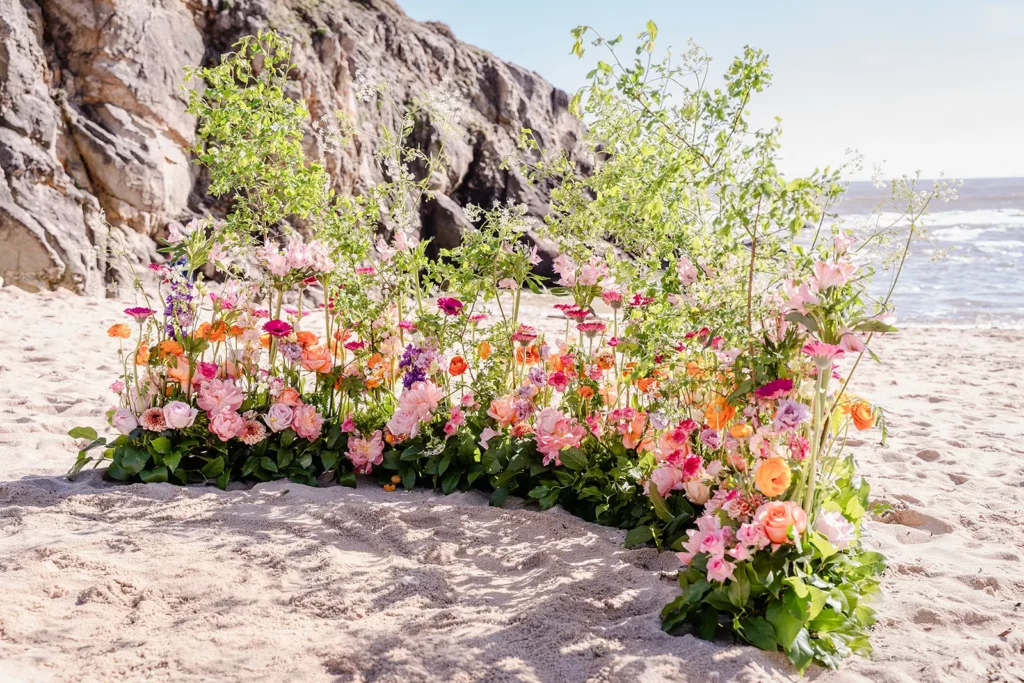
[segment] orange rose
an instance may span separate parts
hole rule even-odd
[[[460,356],[454,356],[450,362],[449,369],[449,373],[453,376],[458,376],[466,372],[468,365],[464,359]]]
[[[312,346],[302,351],[302,367],[310,371],[323,374],[331,371],[333,363],[330,352],[325,348],[318,346]]]
[[[796,535],[801,534],[806,530],[807,522],[807,516],[801,507],[793,501],[770,501],[760,506],[754,516],[754,524],[761,528],[761,529],[773,544],[785,544],[789,542],[788,530],[792,527]]]
[[[791,482],[791,469],[781,457],[771,457],[761,462],[755,474],[755,482],[759,491],[769,497],[775,497],[784,493],[788,488]]]
[[[716,396],[706,408],[704,415],[705,420],[710,427],[717,430],[722,429],[734,416],[736,411],[735,408],[728,404],[725,398],[721,396]]]
[[[145,365],[149,362],[150,356],[150,351],[149,347],[142,343],[137,350],[135,357],[135,364],[141,366]]]
[[[308,331],[298,331],[296,334],[296,342],[305,349],[314,346],[318,345],[319,341],[317,336],[313,333]]]
[[[748,438],[752,433],[752,429],[747,423],[735,423],[729,430],[730,435],[738,439]]]
[[[171,356],[183,356],[184,350],[180,343],[174,340],[164,340],[158,344],[157,349],[158,357],[162,359]]]
[[[129,325],[124,323],[117,323],[108,328],[107,333],[109,337],[126,339],[131,336],[131,329]]]
[[[874,426],[877,418],[870,404],[864,401],[857,401],[852,407],[850,414],[855,426],[859,430],[867,430]]]
[[[478,344],[477,353],[480,359],[486,361],[490,355],[492,351],[491,345],[487,341],[483,341]]]
[[[292,407],[303,404],[298,391],[291,387],[287,387],[277,396],[277,402]]]

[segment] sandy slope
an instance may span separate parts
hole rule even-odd
[[[658,628],[657,612],[674,594],[674,556],[621,548],[621,534],[557,512],[488,508],[481,494],[387,493],[376,487],[312,489],[281,482],[230,492],[159,485],[114,486],[92,474],[70,484],[60,476],[74,458],[75,442],[64,434],[75,424],[101,425],[115,362],[105,328],[121,318],[121,304],[56,294],[31,295],[0,289],[0,625],[0,680],[341,680],[366,681],[787,680],[794,677],[784,659],[747,647],[665,635]],[[873,661],[856,659],[840,672],[812,671],[812,680],[949,681],[1024,679],[1024,521],[1024,333],[915,330],[884,340],[885,367],[868,367],[856,389],[888,406],[891,440],[880,448],[876,432],[854,448],[879,497],[897,508],[885,522],[869,525],[870,541],[890,557]]]

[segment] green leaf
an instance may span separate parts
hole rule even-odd
[[[149,443],[156,452],[163,455],[170,453],[172,446],[170,439],[164,436],[160,436]]]
[[[265,456],[260,459],[260,464],[264,469],[274,473],[278,472],[278,467],[276,462],[270,457]]]
[[[502,470],[501,460],[500,458],[501,454],[499,448],[493,447],[484,451],[481,455],[481,463],[486,473],[490,475],[499,474]]]
[[[588,460],[587,454],[582,449],[571,447],[562,450],[559,454],[559,459],[564,466],[574,471],[581,471],[586,469]]]
[[[145,467],[149,460],[149,456],[148,452],[131,446],[126,446],[121,453],[121,457],[117,460],[120,467],[129,475],[135,475],[140,473]]]
[[[750,596],[750,584],[745,571],[736,571],[729,581],[727,594],[731,604],[738,609],[745,608]]]
[[[506,501],[509,492],[507,488],[499,487],[493,491],[489,499],[489,506],[502,507]]]
[[[641,545],[649,542],[654,538],[654,534],[652,530],[649,526],[640,526],[629,531],[626,535],[624,544],[627,548]]]
[[[90,427],[75,427],[68,432],[69,436],[75,439],[82,439],[91,441],[95,441],[98,437],[96,430]]]
[[[354,472],[348,472],[338,478],[338,483],[342,486],[353,488],[357,488],[357,483],[356,476]]]
[[[143,482],[148,483],[166,482],[168,480],[169,472],[167,467],[163,466],[148,470],[144,470],[139,474]]]
[[[402,480],[402,485],[406,490],[410,490],[415,486],[417,475],[415,464],[404,462],[399,464],[399,470]]]
[[[785,316],[785,320],[803,325],[807,330],[813,333],[817,333],[819,329],[816,321],[809,316],[794,311],[789,313]]]
[[[442,485],[442,492],[446,495],[450,494],[457,488],[462,475],[464,471],[461,467],[455,466],[451,466],[442,477],[441,483]]]
[[[764,617],[758,616],[754,616],[740,620],[741,629],[740,634],[746,641],[763,650],[770,651],[776,651],[778,645],[776,640],[775,631],[771,624]]]
[[[803,622],[792,615],[783,605],[781,601],[775,600],[770,603],[766,612],[766,618],[773,627],[779,644],[785,650],[789,650],[798,633],[803,627]]]
[[[786,649],[786,654],[797,670],[802,676],[814,658],[814,651],[811,645],[809,634],[807,629],[800,629],[793,641],[792,645]]]
[[[339,457],[339,453],[336,451],[326,451],[321,453],[321,458],[322,466],[325,471],[330,470],[337,464]]]
[[[296,432],[290,428],[281,431],[280,440],[281,445],[286,447],[290,445],[294,440],[296,436]]]
[[[218,457],[210,461],[200,470],[203,475],[209,478],[215,478],[225,471],[225,462],[223,456],[218,456]]]
[[[660,494],[657,486],[652,483],[649,487],[649,495],[657,517],[664,522],[671,523],[676,517],[668,509],[664,499]]]

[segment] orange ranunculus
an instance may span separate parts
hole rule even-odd
[[[323,347],[317,346],[312,346],[303,350],[301,363],[303,368],[310,371],[322,374],[330,372],[333,365],[333,361],[329,350]]]
[[[486,341],[481,341],[477,347],[477,354],[480,359],[486,361],[492,352],[492,348],[490,344]]]
[[[577,394],[585,400],[589,401],[593,397],[595,393],[593,388],[587,385],[583,385],[577,389]]]
[[[738,439],[748,438],[752,433],[752,429],[747,423],[737,423],[732,425],[729,431],[730,435]]]
[[[109,337],[126,339],[131,336],[131,329],[129,325],[124,323],[117,323],[108,328],[107,333]]]
[[[706,408],[704,414],[705,420],[710,427],[717,430],[722,429],[734,416],[736,412],[735,408],[728,404],[724,396],[716,396]]]
[[[160,342],[157,346],[158,357],[162,359],[172,356],[180,356],[184,354],[184,349],[177,341],[168,339]]]
[[[149,362],[150,356],[150,348],[144,343],[138,347],[135,356],[135,364],[141,366],[145,365]]]
[[[771,457],[761,462],[755,474],[755,482],[759,491],[769,497],[775,497],[781,495],[788,489],[791,482],[791,469],[781,457]]]
[[[648,378],[642,378],[637,381],[637,386],[640,392],[645,393],[649,393],[652,389],[656,387],[657,379],[652,377]]]
[[[858,400],[852,407],[850,414],[855,426],[859,430],[867,430],[874,426],[876,421],[877,417],[872,408],[866,401]]]
[[[844,414],[848,415],[851,413],[853,405],[859,400],[856,396],[847,392],[843,392],[839,397],[836,403],[837,408]]]
[[[458,376],[466,372],[468,365],[464,359],[460,356],[454,356],[450,362],[449,369],[449,373],[453,376]]]
[[[524,348],[521,346],[516,349],[516,359],[518,363],[528,365],[533,365],[540,362],[540,356],[538,347],[532,344]]]
[[[351,338],[352,332],[348,328],[342,330],[338,330],[333,333],[333,338],[341,344],[343,344]]]
[[[305,349],[313,346],[317,346],[319,342],[318,338],[314,333],[307,331],[298,331],[296,334],[296,342]]]
[[[286,387],[278,396],[276,402],[292,407],[302,404],[301,398],[298,391],[292,387]]]
[[[789,542],[788,531],[792,527],[796,535],[802,534],[806,530],[807,524],[807,516],[801,507],[793,501],[771,501],[761,505],[757,510],[754,517],[754,524],[761,528],[761,529],[773,544],[785,544]]]

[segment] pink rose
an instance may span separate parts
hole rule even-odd
[[[282,403],[276,403],[271,405],[264,420],[269,428],[274,432],[280,432],[290,427],[293,419],[293,409],[289,406]]]
[[[232,411],[222,411],[212,416],[210,423],[210,431],[217,435],[221,440],[226,442],[233,438],[242,434],[246,427],[246,421],[239,413]]]
[[[661,465],[650,474],[650,483],[655,485],[659,494],[664,498],[668,496],[673,490],[677,490],[683,488],[682,473],[678,468],[671,465]]]
[[[572,447],[578,447],[586,433],[585,429],[574,422],[572,418],[559,412],[556,408],[548,407],[539,412],[536,419],[536,440],[537,450],[544,455],[543,464],[548,465],[553,460],[560,466],[559,454],[562,449]]]
[[[294,408],[293,413],[292,427],[298,436],[313,441],[320,436],[321,431],[324,419],[316,410],[313,406],[307,405],[301,405]]]
[[[487,414],[498,422],[502,428],[507,427],[516,420],[516,412],[513,399],[507,396],[499,398],[493,400],[487,412]]]
[[[707,580],[723,582],[732,577],[735,568],[735,564],[728,562],[721,555],[710,559],[707,564]]]
[[[165,421],[168,427],[174,429],[184,429],[192,426],[198,413],[198,410],[183,402],[179,401],[173,401],[164,406],[163,411]]]
[[[127,409],[123,408],[118,408],[112,417],[111,422],[113,427],[119,432],[124,435],[128,435],[132,431],[137,428],[139,424],[135,415]]]

